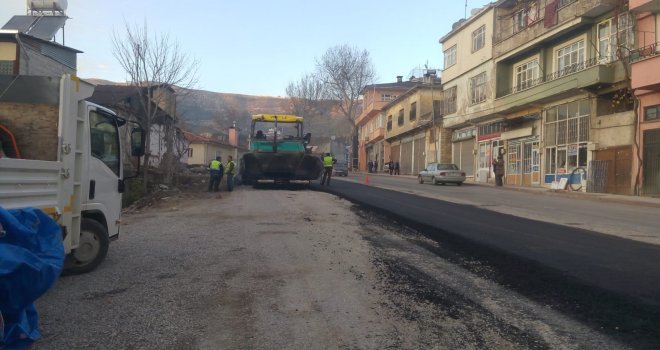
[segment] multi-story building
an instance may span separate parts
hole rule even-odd
[[[660,74],[656,73],[660,71],[660,2],[651,0],[629,0],[630,11],[636,15],[637,23],[636,31],[637,43],[637,49],[631,52],[630,56],[632,72],[631,85],[639,102],[637,130],[636,138],[638,147],[635,151],[633,171],[634,171],[638,192],[645,195],[660,195]]]
[[[633,101],[628,84],[629,74],[623,60],[634,43],[633,18],[627,10],[626,2],[617,0],[502,0],[495,7],[495,29],[493,53],[496,75],[495,113],[503,118],[501,140],[506,151],[506,180],[508,184],[529,185],[539,184],[548,185],[564,177],[571,177],[571,181],[580,181],[571,175],[576,168],[588,168],[591,160],[601,161],[607,193],[631,194],[634,123]]]
[[[385,130],[385,118],[382,111],[383,107],[416,85],[416,82],[407,81],[403,81],[402,76],[398,76],[396,83],[388,83],[368,85],[362,90],[364,110],[356,120],[356,124],[359,129],[358,167],[360,171],[367,171],[369,162],[378,164],[379,170],[383,168],[384,163],[389,154],[389,145],[384,142]]]
[[[442,161],[449,161],[450,155],[450,137],[445,133],[441,132],[442,116],[442,87],[440,79],[436,77],[435,72],[429,71],[415,86],[382,107],[382,113],[385,117],[386,130],[384,135],[386,147],[389,151],[385,153],[384,162],[398,162],[400,167],[400,174],[418,174],[429,162]]]
[[[442,37],[439,41],[443,48],[444,60],[444,68],[442,73],[444,96],[443,127],[453,131],[453,161],[470,177],[475,175],[475,166],[485,169],[486,175],[490,170],[493,151],[497,152],[501,146],[499,139],[501,131],[501,124],[494,112],[493,107],[495,89],[494,68],[492,57],[492,43],[494,23],[494,3],[477,10],[467,19],[456,22],[449,33]],[[481,128],[481,135],[476,133]]]

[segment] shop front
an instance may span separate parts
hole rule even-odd
[[[587,171],[588,157],[589,123],[590,115],[590,103],[589,99],[585,99],[548,108],[545,112],[544,134],[544,184],[549,185],[563,178],[568,178],[570,182],[577,182],[582,180],[575,169],[582,168]]]
[[[473,126],[472,128],[461,129],[453,132],[452,137],[452,162],[465,172],[467,177],[474,177],[474,167],[475,159],[474,155],[476,130]]]
[[[500,155],[504,155],[505,151],[504,146],[504,141],[501,137],[505,123],[501,121],[480,125],[478,128],[478,133],[477,138],[478,142],[477,175],[476,182],[487,182],[494,178],[494,174],[492,164],[493,159],[496,159]]]
[[[501,134],[501,140],[505,140],[506,152],[504,157],[506,170],[506,183],[511,185],[526,186],[541,185],[541,172],[540,161],[541,157],[540,140],[540,135],[534,131],[541,129],[541,112],[534,112],[536,113],[527,114],[507,120],[507,130]]]

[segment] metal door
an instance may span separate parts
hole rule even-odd
[[[644,145],[643,174],[644,178],[643,181],[643,191],[645,195],[660,195],[660,129],[656,129],[654,130],[649,130],[644,132]]]

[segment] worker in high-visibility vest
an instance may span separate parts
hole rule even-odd
[[[229,192],[233,191],[234,183],[233,178],[234,180],[235,168],[235,164],[233,160],[233,159],[232,155],[228,156],[228,161],[226,166],[227,184],[227,189]]]
[[[219,191],[219,187],[224,171],[224,167],[222,164],[220,155],[213,160],[209,164],[210,177],[208,189],[208,193],[212,191],[217,192]]]
[[[323,165],[324,167],[324,171],[321,183],[321,185],[327,184],[329,186],[334,164],[336,163],[336,159],[329,153],[325,153],[323,157],[322,158]]]

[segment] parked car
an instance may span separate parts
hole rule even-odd
[[[346,163],[341,163],[337,162],[339,163],[334,164],[333,169],[333,175],[336,176],[342,176],[346,177],[348,174],[348,168]]]
[[[459,186],[465,181],[465,172],[461,171],[457,165],[448,163],[430,163],[426,168],[419,173],[418,178],[419,183],[430,182],[435,185],[439,184],[444,185],[447,183],[454,183]]]

